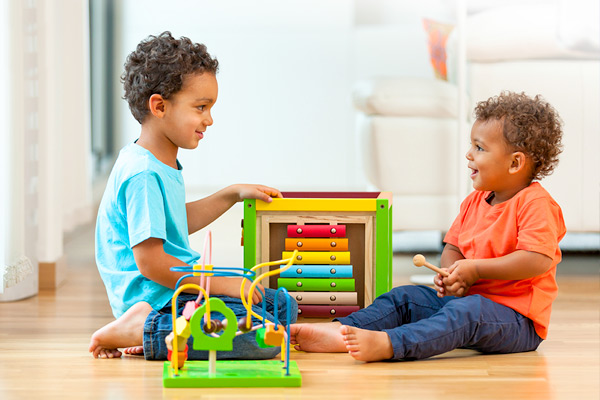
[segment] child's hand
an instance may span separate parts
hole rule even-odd
[[[262,185],[246,184],[237,184],[231,186],[237,195],[238,201],[242,201],[245,199],[258,199],[267,202],[271,202],[273,197],[279,198],[283,197],[280,191],[274,188]]]
[[[441,274],[437,274],[434,280],[435,289],[437,292],[438,297],[451,296],[464,296],[472,285],[479,279],[475,260],[462,259],[455,262],[447,269],[449,276],[444,278]]]
[[[262,294],[265,290],[263,286],[259,283],[258,283],[255,288],[253,292],[252,301],[253,304],[257,304],[262,301]],[[244,289],[244,295],[247,300],[249,293],[250,287],[252,286],[252,282],[251,281],[247,281],[245,286]]]
[[[215,290],[210,290],[212,294],[224,295],[235,298],[240,298],[240,290],[243,278],[231,278],[221,277],[220,279],[212,281],[216,284],[215,285],[211,284]],[[252,304],[258,304],[262,299],[262,295],[260,289],[264,292],[264,288],[261,284],[257,284],[252,296]],[[246,299],[248,298],[249,290],[252,284],[252,282],[248,280],[245,284],[244,289],[244,295]]]
[[[443,277],[442,275],[438,273],[434,278],[433,283],[434,283],[435,289],[437,292],[437,296],[441,298],[445,296],[445,287],[443,281]],[[446,270],[447,272],[447,269],[443,269]]]
[[[462,296],[466,295],[470,287],[480,278],[477,269],[476,260],[468,259],[463,259],[455,261],[448,269],[449,277],[442,277],[438,274],[436,278],[438,282],[434,282],[438,288],[438,297],[449,296]]]

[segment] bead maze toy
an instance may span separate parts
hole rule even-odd
[[[294,387],[301,386],[301,376],[295,361],[290,360],[290,340],[289,327],[291,322],[290,307],[291,299],[284,288],[278,289],[274,301],[274,321],[267,321],[266,316],[266,306],[264,292],[262,302],[263,316],[252,311],[252,299],[254,291],[261,280],[286,270],[293,264],[296,251],[290,258],[257,265],[251,268],[225,268],[212,265],[211,260],[212,234],[208,232],[205,242],[202,263],[194,266],[174,267],[170,270],[186,273],[178,280],[172,300],[172,318],[173,330],[166,338],[168,358],[163,367],[163,384],[164,388],[199,387]],[[281,360],[227,360],[217,361],[217,351],[232,351],[234,337],[256,331],[256,341],[260,348],[281,346]],[[248,313],[237,321],[236,315],[220,298],[210,297],[210,282],[212,276],[235,276],[243,278],[240,290],[240,298]],[[177,296],[186,289],[193,289],[199,292],[197,300],[186,303],[181,316],[177,316]],[[208,361],[187,361],[188,341],[191,335],[193,339],[193,349],[209,351]],[[280,291],[286,294],[286,319],[284,327],[278,320],[278,296]],[[200,277],[200,285],[190,283],[179,285],[184,279],[190,277]],[[257,276],[257,272],[262,268],[277,265],[277,268]],[[221,313],[224,317],[223,321],[211,318],[211,312]],[[247,282],[250,282],[248,296],[244,295]],[[261,322],[253,326],[252,317],[256,318]],[[207,242],[210,248],[207,254]]]
[[[392,232],[392,197],[390,192],[283,192],[283,198],[275,198],[269,203],[254,199],[245,200],[244,209],[242,241],[244,248],[244,266],[248,268],[256,264],[291,257],[294,250],[298,252],[294,257],[294,268],[287,269],[280,277],[271,276],[267,287],[276,288],[285,287],[299,305],[299,317],[333,318],[346,315],[370,304],[378,296],[390,290],[392,286],[392,252],[391,248]]]

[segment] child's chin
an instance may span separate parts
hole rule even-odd
[[[185,147],[181,147],[187,150],[192,150],[197,148],[199,144],[199,141],[195,143],[193,143]]]
[[[474,181],[472,185],[473,189],[476,190],[481,191],[486,190],[484,186],[475,181]]]

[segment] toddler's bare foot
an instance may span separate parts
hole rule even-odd
[[[134,355],[142,355],[144,354],[144,350],[143,346],[134,346],[132,347],[128,347],[124,348],[122,352],[123,354]]]
[[[117,349],[125,347],[136,347],[143,344],[143,326],[148,315],[152,310],[151,306],[145,302],[139,302],[126,311],[121,317],[98,330],[92,335],[91,341],[89,347],[89,352],[92,352],[94,358],[113,358],[120,357],[122,353]]]
[[[351,356],[356,359],[362,361],[378,361],[391,359],[393,356],[393,348],[389,337],[387,333],[379,331],[371,331],[344,325],[339,328],[344,341],[346,349]]]
[[[290,325],[290,340],[296,350],[311,352],[345,352],[347,351],[339,331],[340,323],[336,321],[328,323],[314,323],[294,324]]]

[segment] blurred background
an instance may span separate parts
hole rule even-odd
[[[560,113],[564,121],[564,152],[556,173],[542,182],[562,206],[569,234],[561,244],[564,250],[596,254],[600,248],[600,171],[597,154],[600,149],[600,14],[598,0],[453,1],[365,0],[227,0],[216,2],[204,0],[0,0],[0,77],[5,92],[0,105],[0,214],[0,301],[35,295],[39,287],[56,287],[66,278],[65,239],[92,225],[108,174],[121,147],[138,138],[140,127],[129,112],[119,79],[126,57],[142,39],[168,31],[204,44],[219,61],[219,99],[213,110],[214,124],[196,150],[179,152],[189,199],[197,199],[233,183],[263,183],[286,191],[391,191],[394,196],[394,248],[396,252],[440,251],[443,234],[456,214],[461,200],[471,190],[464,154],[468,148],[471,112],[476,102],[509,90],[543,95]],[[241,211],[237,205],[213,229],[224,263],[241,263],[239,240]],[[201,250],[204,231],[192,236],[192,246]]]

